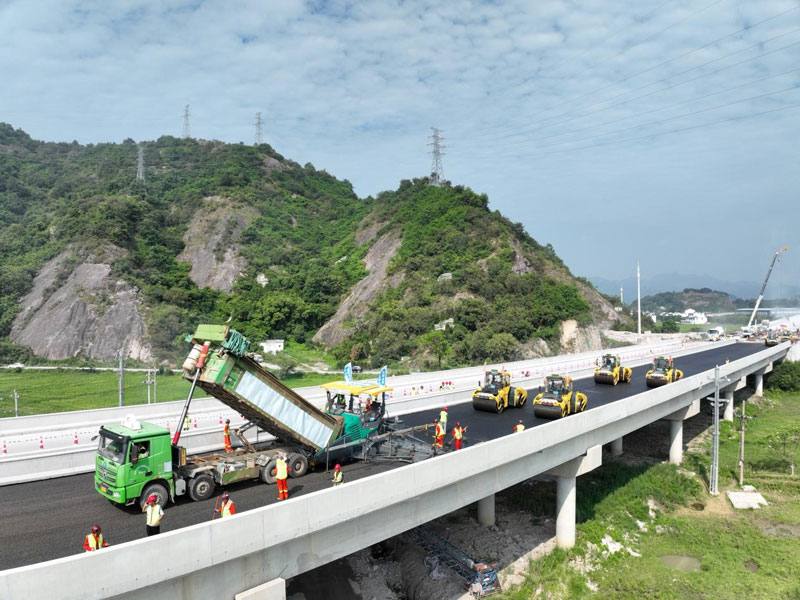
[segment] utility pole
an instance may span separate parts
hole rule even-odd
[[[638,325],[637,330],[639,336],[642,332],[641,327],[641,297],[640,274],[640,268],[638,260],[637,263],[637,294],[638,316]]]
[[[138,158],[136,179],[142,181],[145,179],[144,174],[144,150],[142,146],[138,144]]]
[[[744,462],[744,446],[745,442],[746,414],[746,398],[742,400],[741,411],[740,439],[739,452],[739,483],[740,487],[743,486]]]
[[[118,379],[118,383],[119,407],[123,407],[123,395],[124,373],[124,354],[121,348],[118,352],[119,364]]]
[[[256,112],[256,120],[255,125],[256,129],[255,134],[255,145],[259,145],[262,144],[262,123],[261,112]]]
[[[183,123],[182,138],[187,139],[191,137],[190,132],[190,104],[185,105]]]
[[[157,403],[157,372],[154,368],[153,373],[153,404]]]
[[[715,496],[719,494],[718,485],[719,453],[719,389],[720,385],[719,372],[719,366],[717,365],[714,372],[715,388],[713,414],[712,460],[709,487],[709,493]]]
[[[623,288],[624,287],[620,286],[620,304],[623,305],[624,305],[624,293]]]
[[[147,386],[147,404],[150,405],[151,403],[151,384],[154,382],[151,378],[151,371],[148,369],[146,372],[146,379],[143,383]]]
[[[433,141],[427,145],[432,146],[432,151],[428,153],[432,155],[431,173],[429,179],[429,184],[436,186],[440,186],[444,180],[443,176],[442,157],[445,154],[441,151],[447,146],[442,145],[444,138],[440,129],[436,128],[431,128],[433,133],[430,137]]]
[[[18,410],[18,401],[19,397],[18,393],[16,389],[15,388],[13,392],[14,404],[14,411],[15,417],[19,417]]]

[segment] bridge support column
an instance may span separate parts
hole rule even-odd
[[[571,460],[549,471],[548,474],[556,477],[556,539],[558,547],[568,549],[575,545],[576,490],[577,476],[595,469],[602,464],[602,446],[592,446],[587,450],[586,454]]]
[[[763,373],[754,373],[755,393],[756,396],[763,396]]]
[[[683,426],[683,419],[679,420],[670,420],[670,437],[669,460],[670,464],[680,464],[682,461]]]
[[[623,454],[623,437],[619,437],[611,442],[611,456],[619,456]]]
[[[483,525],[489,527],[495,525],[495,495],[493,494],[479,500],[477,504],[477,512],[478,522]]]
[[[731,422],[733,421],[734,413],[734,391],[723,391],[723,397],[725,402],[725,406],[724,411],[723,420]]]
[[[286,589],[285,580],[281,578],[277,578],[251,589],[239,593],[234,596],[234,600],[286,600]]]

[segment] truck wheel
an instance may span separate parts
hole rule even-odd
[[[277,479],[276,476],[276,461],[271,459],[268,464],[262,468],[260,473],[262,481],[267,484],[275,484]]]
[[[169,493],[167,488],[163,485],[159,483],[153,483],[144,488],[143,492],[139,499],[140,508],[144,509],[146,505],[148,496],[155,495],[157,499],[157,503],[163,507],[169,500]]]
[[[306,474],[308,467],[308,463],[307,459],[303,454],[295,453],[290,455],[288,459],[289,469],[289,475],[293,478],[299,478]]]
[[[213,495],[215,488],[215,483],[211,476],[205,473],[203,473],[194,477],[189,481],[188,488],[188,494],[193,501],[200,501],[208,499]]]

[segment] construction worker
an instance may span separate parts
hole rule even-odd
[[[275,467],[276,475],[276,481],[279,492],[278,500],[288,499],[288,480],[289,466],[286,460],[286,454],[282,453],[277,458]]]
[[[229,453],[233,451],[231,442],[230,429],[230,419],[226,419],[223,432],[225,449],[226,453]]]
[[[447,429],[448,410],[447,406],[444,406],[440,412],[439,419],[440,423],[441,423],[444,430],[446,431]]]
[[[434,420],[435,429],[435,433],[434,435],[435,439],[434,446],[439,448],[443,448],[443,441],[445,433],[445,430],[441,423],[438,419]]]
[[[94,525],[91,529],[91,533],[86,536],[84,542],[83,547],[86,552],[94,551],[109,545],[104,539],[99,525]]]
[[[236,509],[235,502],[231,500],[228,493],[224,492],[221,497],[221,501],[214,511],[214,519],[217,515],[222,519],[232,516],[236,513]]]
[[[514,432],[519,433],[525,430],[525,426],[522,420],[520,419],[517,424],[513,427]]]
[[[459,450],[462,448],[463,436],[468,426],[462,427],[460,426],[460,422],[457,421],[456,426],[452,429],[452,434],[454,441],[454,446],[455,450]]]
[[[340,464],[336,464],[334,468],[334,472],[333,476],[332,481],[334,487],[341,485],[343,482],[343,472],[341,468]]]
[[[160,523],[163,518],[164,513],[161,507],[158,503],[158,499],[156,495],[150,495],[145,506],[142,511],[146,513],[146,524],[147,536],[151,536],[160,533]]]

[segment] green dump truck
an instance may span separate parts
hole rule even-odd
[[[410,462],[431,455],[430,445],[413,437],[414,429],[402,429],[400,420],[386,417],[385,401],[388,388],[378,385],[368,410],[342,411],[336,414],[318,409],[282,383],[246,354],[250,343],[237,332],[226,326],[200,325],[195,333],[186,339],[194,345],[184,364],[184,377],[192,381],[192,388],[178,423],[183,422],[196,385],[245,417],[247,424],[234,432],[244,446],[233,453],[190,457],[180,444],[180,426],[171,438],[169,429],[129,417],[120,424],[101,426],[96,457],[95,490],[116,504],[143,504],[150,495],[155,495],[162,504],[186,493],[194,501],[211,498],[216,487],[247,479],[260,479],[267,484],[275,482],[275,463],[279,454],[287,454],[291,477],[300,477],[318,464],[352,458],[385,458]],[[273,435],[275,440],[256,447],[247,440],[245,433],[250,427],[257,427]]]

